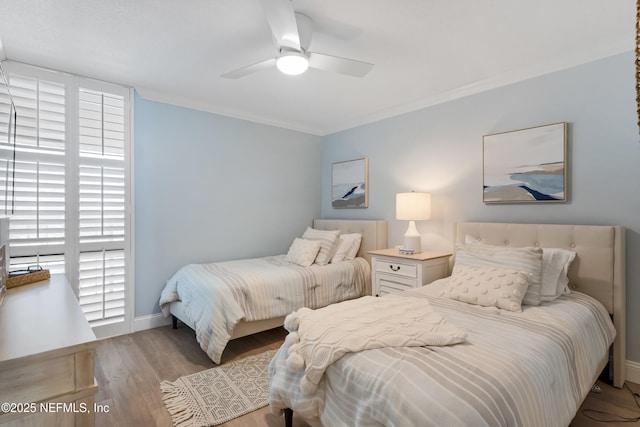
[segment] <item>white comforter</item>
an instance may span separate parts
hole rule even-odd
[[[417,298],[428,298],[435,310],[439,311],[451,323],[468,331],[466,342],[452,346],[433,347],[383,348],[347,354],[328,367],[315,393],[306,396],[299,388],[302,372],[289,370],[286,365],[288,343],[283,345],[270,365],[270,407],[275,414],[288,407],[305,418],[319,420],[325,426],[499,426],[566,427],[571,421],[581,402],[590,389],[597,366],[607,352],[616,332],[605,309],[591,297],[576,292],[537,307],[525,307],[521,313],[477,307],[437,296],[439,283],[409,292]]]
[[[359,297],[370,292],[370,267],[366,260],[359,258],[325,266],[302,267],[286,262],[284,255],[205,264],[191,264],[183,267],[168,281],[160,296],[160,306],[165,317],[169,315],[169,303],[182,300],[186,315],[194,322],[197,339],[201,347],[215,363],[220,363],[221,355],[232,334],[235,327],[241,320],[253,321],[285,316],[301,307],[319,308],[336,302]]]
[[[309,394],[315,391],[327,367],[345,354],[376,348],[389,347],[416,347],[428,345],[436,346],[457,344],[465,340],[466,332],[454,325],[448,324],[441,314],[433,310],[427,300],[418,298],[390,295],[384,298],[368,296],[338,303],[316,310],[303,307],[285,318],[285,328],[290,332],[286,339],[290,346],[288,350],[287,366],[293,370],[305,370],[300,387],[304,393]]]

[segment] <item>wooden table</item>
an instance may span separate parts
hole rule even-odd
[[[44,426],[61,425],[93,426],[95,397],[98,387],[94,377],[94,361],[96,338],[84,315],[72,290],[64,275],[52,275],[50,279],[8,290],[0,307],[0,424],[8,426]]]

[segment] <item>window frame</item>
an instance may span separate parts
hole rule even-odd
[[[80,247],[91,247],[97,251],[101,248],[123,250],[125,259],[124,278],[125,283],[124,296],[125,311],[123,321],[104,325],[93,326],[94,333],[99,338],[129,333],[134,330],[134,269],[135,265],[134,254],[134,206],[133,157],[134,89],[125,86],[11,61],[6,61],[2,63],[11,84],[11,73],[64,84],[65,88],[65,152],[64,156],[65,172],[65,233],[64,254],[65,274],[77,298],[79,295],[80,253],[90,251]],[[124,98],[124,192],[124,241],[120,245],[80,243],[80,167],[81,163],[80,148],[80,121],[79,117],[80,99],[79,93],[81,88],[120,95]],[[104,166],[111,164],[109,159],[96,161]]]

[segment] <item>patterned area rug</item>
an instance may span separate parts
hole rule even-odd
[[[164,394],[163,399],[176,427],[189,427],[212,426],[220,424],[268,405],[268,365],[277,350],[269,350],[267,352],[215,367],[202,372],[178,378],[175,382],[164,381],[160,384],[161,390]]]

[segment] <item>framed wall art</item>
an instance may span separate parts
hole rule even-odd
[[[368,208],[368,158],[364,158],[334,163],[332,165],[332,208]]]
[[[488,203],[563,202],[567,202],[567,122],[547,125],[483,136],[483,202]]]

